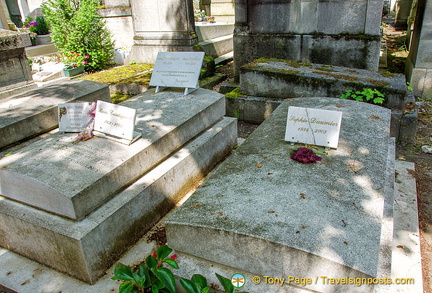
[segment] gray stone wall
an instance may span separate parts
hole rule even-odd
[[[236,0],[235,4],[236,14],[236,26],[234,34],[234,56],[237,76],[239,67],[259,57],[291,59],[300,61],[343,66],[374,70],[378,69],[380,46],[380,24],[383,1],[377,0],[357,0],[335,1],[301,0],[284,1],[268,0]]]

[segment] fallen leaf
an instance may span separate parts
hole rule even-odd
[[[342,226],[344,227],[348,226],[347,225],[344,220],[340,220],[342,221]]]
[[[7,276],[8,275],[12,274],[12,271],[7,272]]]
[[[300,196],[302,199],[306,199],[306,197],[304,193],[301,193]]]
[[[302,225],[301,228],[304,229],[308,228],[310,226],[304,225]]]
[[[296,234],[299,234],[300,232],[301,231],[296,231]]]
[[[403,245],[399,245],[395,247],[403,249],[405,247]]]
[[[194,208],[199,207],[202,205],[199,203],[193,205]]]
[[[377,116],[372,115],[372,116],[369,117],[370,119],[381,120],[381,118]]]
[[[344,108],[346,106],[340,105],[336,105],[337,108]]]
[[[275,211],[267,211],[267,213],[275,213]]]
[[[268,173],[268,175],[272,175],[274,173]]]
[[[223,213],[224,212],[219,212],[219,216],[220,214],[222,217]]]
[[[346,241],[342,242],[346,245],[348,245],[348,242]]]
[[[2,166],[3,169],[7,168],[6,164],[5,166]]]
[[[256,164],[256,167],[261,168],[262,166],[262,164]]]

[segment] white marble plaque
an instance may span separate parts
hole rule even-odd
[[[117,105],[101,101],[97,101],[95,121],[94,129],[97,136],[99,132],[100,133],[111,136],[130,141],[132,141],[134,137],[134,131],[136,116],[136,109],[129,108],[124,106]]]
[[[59,132],[79,132],[83,130],[90,123],[92,119],[90,112],[92,109],[92,102],[82,102],[78,103],[66,103],[58,105],[58,110]]]
[[[203,52],[159,52],[157,58],[152,74],[150,85],[152,86],[167,87],[196,88],[199,86],[198,81],[203,60],[205,53]]]
[[[295,107],[291,106],[288,110],[287,126],[285,136],[285,141],[302,143],[333,148],[337,148],[339,140],[340,129],[342,117],[342,112],[307,108]]]

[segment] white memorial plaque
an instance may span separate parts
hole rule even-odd
[[[287,124],[285,136],[285,141],[302,143],[327,147],[333,148],[337,148],[339,139],[340,129],[342,117],[342,112],[316,109],[311,108],[289,107],[288,112]]]
[[[124,106],[117,105],[101,101],[97,101],[95,121],[94,130],[95,135],[114,139],[118,141],[123,143],[130,144],[133,140],[137,138],[134,132],[135,123],[136,117],[136,109],[129,108]]]
[[[89,125],[92,120],[92,116],[89,114],[92,109],[92,103],[88,102],[81,102],[79,103],[66,103],[58,105],[58,110],[59,132],[79,132]]]
[[[155,63],[150,82],[150,86],[156,86],[156,92],[158,92],[160,87],[176,87],[185,88],[185,94],[189,93],[188,89],[196,89],[200,87],[198,81],[205,53],[203,52],[159,52]]]

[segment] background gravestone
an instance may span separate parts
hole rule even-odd
[[[16,93],[36,87],[33,81],[30,68],[25,53],[25,47],[30,46],[30,39],[28,34],[24,33],[17,33],[12,31],[0,29],[0,98],[4,95],[10,96],[12,91]]]
[[[163,51],[193,51],[193,47],[198,41],[195,31],[193,8],[193,4],[192,0],[131,0],[132,11],[132,15],[134,22],[134,27],[135,31],[134,42],[131,52],[130,60],[138,62],[150,63],[154,63],[158,52]]]
[[[236,26],[234,33],[234,56],[236,77],[241,66],[253,60],[261,57],[300,60],[306,62],[335,65],[373,70],[378,70],[380,47],[380,24],[383,1],[375,0],[340,1],[309,1],[304,0],[290,1],[270,1],[236,0],[235,7]]]
[[[407,79],[412,85],[416,96],[432,97],[432,0],[419,0],[417,8],[417,16],[415,20],[414,29],[408,58],[406,64],[406,71]]]

